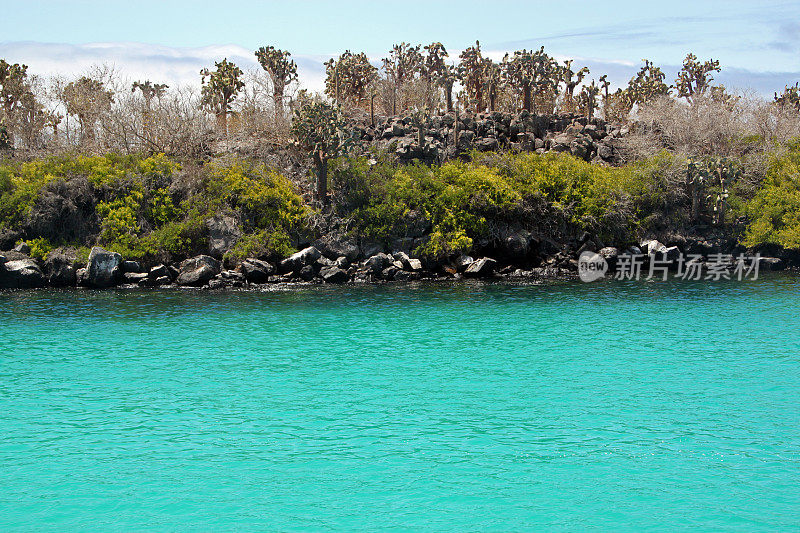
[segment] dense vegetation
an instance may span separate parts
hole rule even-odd
[[[709,181],[699,207],[693,205],[686,179],[701,163],[666,152],[621,167],[599,166],[563,153],[473,153],[468,160],[455,160],[438,166],[398,164],[386,156],[339,157],[330,161],[331,207],[323,210],[304,201],[293,181],[261,163],[229,157],[201,165],[175,162],[163,155],[60,156],[25,162],[13,161],[0,165],[0,233],[15,230],[31,244],[33,256],[43,257],[55,246],[73,246],[85,253],[88,246],[99,244],[126,257],[151,262],[173,260],[208,251],[208,221],[227,213],[238,222],[242,235],[228,254],[230,261],[250,256],[280,258],[334,226],[363,242],[391,242],[396,239],[410,239],[418,255],[439,259],[480,249],[507,230],[523,230],[557,239],[586,229],[607,243],[626,244],[643,236],[688,231],[697,226],[736,237],[749,247],[772,244],[788,248],[800,248],[800,143],[794,143],[780,156],[772,156],[764,183],[753,190],[741,174],[725,185],[728,215],[723,219],[718,216],[720,188]],[[711,165],[708,176],[720,170]]]
[[[110,70],[98,68],[72,80],[43,80],[27,74],[27,66],[0,61],[0,237],[27,240],[38,258],[59,245],[85,249],[97,243],[131,258],[164,262],[207,251],[214,221],[227,216],[236,222],[236,242],[227,253],[231,262],[246,256],[282,257],[326,232],[344,233],[357,240],[388,243],[401,238],[411,242],[417,254],[436,259],[484,249],[507,232],[522,230],[559,240],[586,230],[608,243],[625,244],[645,236],[687,234],[735,239],[750,247],[800,248],[800,109],[797,86],[788,87],[771,101],[732,94],[713,81],[720,62],[688,55],[671,86],[661,69],[648,60],[628,83],[612,92],[606,75],[591,79],[589,69],[553,59],[543,50],[518,50],[497,63],[483,54],[477,42],[452,61],[442,43],[395,45],[378,69],[364,54],[348,51],[326,63],[325,95],[312,95],[297,89],[297,68],[289,53],[269,46],[254,52],[263,71],[247,73],[225,59],[201,71],[202,87],[198,97],[150,80],[124,84]],[[459,149],[446,158],[400,165],[391,152],[359,141],[354,124],[380,138],[378,115],[409,115],[421,152],[434,114],[460,115],[496,111],[567,115],[573,120],[613,122],[627,132],[613,166],[582,160],[564,153],[472,152]],[[306,156],[306,162],[280,165],[257,156],[259,140],[288,153],[289,144]],[[458,141],[457,127],[448,134]]]

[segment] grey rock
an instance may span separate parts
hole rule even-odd
[[[237,219],[229,215],[219,215],[208,220],[207,225],[209,236],[209,254],[215,257],[220,258],[235,245],[241,236],[241,231]]]
[[[251,283],[264,283],[268,281],[269,277],[275,273],[275,269],[273,265],[268,262],[253,258],[249,258],[241,264],[240,269],[245,279]]]
[[[124,283],[129,284],[138,284],[142,281],[148,279],[148,275],[149,274],[145,273],[125,272],[122,276]]]
[[[315,246],[310,246],[294,254],[280,262],[280,268],[282,272],[297,272],[307,265],[309,265],[321,257],[321,253]]]
[[[785,269],[786,265],[783,259],[775,257],[761,257],[759,261],[759,269],[767,271],[779,271]]]
[[[395,252],[393,255],[394,260],[400,263],[400,269],[411,270],[410,263],[410,257],[404,252]]]
[[[37,263],[32,259],[28,258],[26,259],[18,259],[6,262],[4,265],[0,265],[0,288],[17,288],[24,289],[42,287],[45,285],[45,277]]]
[[[423,269],[422,264],[420,260],[416,258],[413,258],[409,259],[409,266],[410,270],[415,272],[419,272]]]
[[[31,250],[30,246],[25,242],[21,242],[13,248],[13,251],[26,255],[30,254]]]
[[[384,253],[379,253],[372,256],[366,261],[364,265],[366,269],[374,273],[380,272],[387,268],[391,263],[394,259],[392,257]]]
[[[120,265],[122,261],[121,255],[117,253],[108,251],[100,247],[93,247],[90,253],[86,269],[86,277],[85,281],[86,285],[97,288],[103,288],[116,285],[121,276],[121,272]]]
[[[151,268],[148,275],[152,279],[157,279],[162,277],[166,277],[171,280],[171,273],[168,267],[164,264],[160,264]]]
[[[302,280],[306,281],[310,281],[314,278],[315,272],[311,265],[307,265],[302,267],[298,273],[298,275]]]
[[[314,242],[313,246],[319,250],[322,255],[330,259],[335,260],[340,257],[345,257],[351,262],[356,260],[360,252],[359,247],[355,244],[344,239],[331,236],[326,236]]]
[[[135,261],[123,261],[120,266],[122,273],[140,273],[142,269],[139,263]]]
[[[494,259],[488,258],[482,258],[473,262],[464,272],[464,277],[478,278],[487,277],[493,274],[497,263]]]
[[[470,256],[462,254],[455,259],[454,264],[458,272],[463,272],[471,265],[475,262],[474,258]]]
[[[327,283],[336,283],[334,284],[343,283],[348,281],[349,277],[348,273],[344,270],[336,266],[322,268],[319,273],[321,278]]]
[[[214,258],[207,255],[201,255],[183,261],[180,266],[180,271],[176,281],[179,285],[186,286],[198,286],[206,283],[220,273],[221,267],[220,262]]]
[[[76,271],[76,258],[74,253],[69,253],[61,249],[56,249],[49,253],[44,263],[44,272],[46,273],[49,285],[58,287],[71,286],[75,286],[77,282]]]
[[[641,243],[640,246],[644,254],[649,255],[660,254],[666,252],[667,248],[664,244],[656,240],[646,240]]]

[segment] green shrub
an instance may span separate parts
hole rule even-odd
[[[760,189],[752,199],[745,205],[745,211],[750,221],[742,241],[744,245],[752,247],[768,244],[778,245],[785,248],[796,249],[800,248],[800,140],[791,144],[787,153],[773,159],[770,163],[767,174]]]

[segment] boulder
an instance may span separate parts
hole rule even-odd
[[[219,215],[208,220],[207,225],[209,236],[209,254],[215,257],[220,258],[229,250],[234,246],[241,236],[241,231],[237,219],[229,215]]]
[[[90,253],[86,268],[85,279],[85,284],[92,287],[101,288],[113,286],[117,284],[121,276],[121,270],[120,266],[122,261],[121,255],[117,253],[108,251],[100,247],[93,247]]]
[[[16,242],[20,239],[21,235],[19,232],[9,229],[0,229],[0,250],[9,250],[13,247],[15,242]]]
[[[310,265],[306,265],[300,269],[298,273],[298,277],[304,281],[310,281],[314,278],[315,274],[314,268]]]
[[[135,261],[123,261],[120,266],[122,273],[140,273],[142,269],[139,263]]]
[[[33,259],[28,258],[9,261],[0,266],[0,288],[19,288],[24,289],[42,287],[45,285],[45,277],[40,268]]]
[[[322,268],[319,273],[320,277],[327,283],[333,283],[337,284],[346,282],[350,278],[347,272],[336,266]]]
[[[414,272],[419,272],[423,269],[422,264],[420,260],[416,258],[412,258],[410,259],[409,260],[409,269]]]
[[[148,275],[151,279],[155,280],[162,277],[166,277],[171,280],[172,277],[170,269],[164,264],[160,264],[151,268]]]
[[[488,258],[481,258],[470,264],[464,272],[464,277],[478,278],[487,277],[493,274],[497,263],[494,259]]]
[[[241,264],[240,269],[245,279],[251,283],[265,283],[275,272],[274,266],[268,262],[253,258],[249,258]]]
[[[30,246],[25,242],[21,242],[13,248],[13,251],[19,253],[26,255],[30,254],[31,250]]]
[[[366,260],[364,265],[366,269],[374,273],[380,272],[387,268],[393,262],[393,258],[387,254],[383,253],[377,253]]]
[[[645,255],[649,255],[660,254],[666,252],[667,248],[664,244],[656,240],[644,240],[640,245],[641,249]]]
[[[345,257],[351,262],[356,260],[360,252],[360,250],[358,246],[349,241],[331,236],[326,236],[312,243],[314,247],[319,250],[322,255],[330,259],[335,260],[341,257]]]
[[[148,273],[143,273],[125,272],[122,276],[123,282],[126,284],[138,284],[144,280],[148,279]]]
[[[402,252],[395,252],[393,255],[394,260],[401,264],[400,268],[406,270],[410,270],[410,257],[406,253],[401,251]]]
[[[71,286],[75,286],[77,282],[76,269],[76,258],[74,253],[70,253],[61,249],[56,249],[49,253],[44,263],[44,272],[46,273],[49,285],[58,287]]]
[[[294,254],[280,262],[280,270],[283,272],[297,272],[307,265],[311,264],[321,257],[321,253],[315,246],[310,246]]]
[[[619,253],[618,248],[614,247],[604,247],[599,250],[598,253],[606,262],[608,265],[609,269],[613,271],[616,267],[618,259]]]
[[[475,262],[474,258],[470,256],[462,254],[455,259],[454,264],[457,271],[462,272],[464,271],[471,265]]]
[[[221,266],[219,261],[207,255],[202,255],[182,261],[180,267],[180,271],[177,277],[177,284],[185,286],[196,286],[203,285],[220,273]]]

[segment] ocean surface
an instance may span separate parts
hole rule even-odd
[[[439,530],[445,531],[594,530],[663,530],[790,531],[800,526],[800,278],[783,275],[742,282],[619,282],[531,285],[475,284],[318,288],[273,292],[143,291],[37,291],[0,293],[0,531]]]

